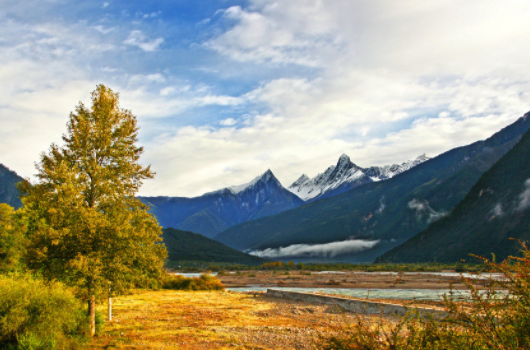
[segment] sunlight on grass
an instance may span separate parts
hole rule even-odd
[[[227,292],[177,291],[162,291],[138,292],[138,294],[120,297],[113,302],[114,314],[113,321],[106,323],[103,332],[92,341],[92,349],[277,349],[310,349],[317,334],[332,332],[346,316],[332,310],[327,306],[316,306],[290,303],[259,296]],[[104,304],[100,311],[105,312]]]

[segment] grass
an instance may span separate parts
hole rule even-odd
[[[89,349],[311,349],[319,334],[334,334],[334,330],[348,317],[336,312],[328,306],[316,306],[271,299],[261,296],[219,291],[184,291],[162,290],[146,292],[117,298],[113,301],[114,311],[113,321],[106,322],[102,333],[94,338]],[[100,310],[106,309],[104,304]]]

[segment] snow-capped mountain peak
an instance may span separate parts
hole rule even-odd
[[[337,165],[342,164],[346,164],[351,162],[350,157],[348,155],[344,154],[342,154],[339,158]]]
[[[304,174],[299,178],[290,186],[300,186],[304,184],[305,183],[311,179],[305,174]]]
[[[253,180],[245,184],[228,187],[234,194],[237,194],[246,190],[246,189],[254,187],[256,184],[261,183],[266,183],[270,182],[274,184],[275,185],[281,185],[270,169],[267,170],[267,171],[253,179]]]
[[[425,154],[421,155],[415,159],[405,162],[400,165],[396,164],[383,166],[373,166],[365,169],[358,166],[353,163],[348,155],[342,153],[336,165],[329,166],[324,173],[319,174],[315,177],[311,179],[304,174],[287,189],[305,201],[312,200],[339,193],[360,185],[370,182],[385,180],[405,171],[429,159]]]

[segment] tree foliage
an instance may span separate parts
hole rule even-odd
[[[24,250],[24,241],[23,227],[13,208],[7,204],[3,203],[0,203],[0,273],[17,272],[22,271],[22,257]]]
[[[94,320],[95,297],[107,293],[111,286],[113,293],[123,293],[133,286],[159,275],[166,253],[164,246],[155,243],[160,240],[161,229],[156,219],[135,196],[143,181],[154,176],[149,166],[145,168],[138,162],[144,148],[136,146],[138,129],[136,117],[128,110],[119,108],[119,94],[100,84],[92,94],[92,105],[89,109],[81,102],[70,115],[66,133],[63,137],[64,147],[52,144],[48,153],[43,153],[37,168],[38,183],[32,185],[24,182],[20,185],[29,241],[27,259],[29,267],[39,271],[49,279],[59,279],[78,288],[80,297],[89,301],[89,307]]]

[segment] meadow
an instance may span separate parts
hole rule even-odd
[[[227,291],[184,291],[163,290],[159,291],[138,291],[134,294],[116,298],[114,302],[114,316],[112,321],[106,322],[100,334],[94,337],[88,348],[93,349],[285,349],[314,349],[320,335],[327,336],[338,335],[342,324],[355,322],[357,318],[352,314],[345,314],[332,307],[291,302],[278,299],[271,299],[262,294],[252,294],[234,293]],[[104,304],[100,309],[102,313],[106,311]]]

